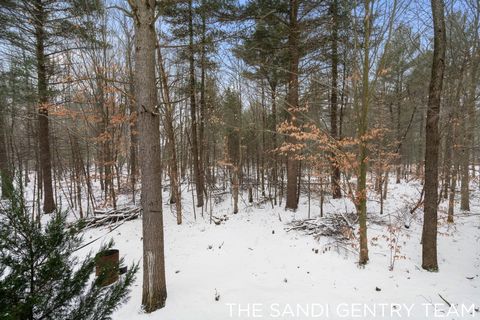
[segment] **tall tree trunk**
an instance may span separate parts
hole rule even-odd
[[[161,178],[162,170],[160,144],[160,118],[155,106],[158,104],[155,77],[155,46],[157,42],[155,32],[155,0],[129,0],[134,15],[135,35],[135,86],[139,133],[139,150],[142,188],[141,201],[143,212],[143,285],[142,304],[146,312],[152,312],[165,306],[167,295],[165,276],[163,215],[162,207]]]
[[[290,60],[287,102],[287,107],[289,111],[289,119],[293,126],[297,124],[299,101],[299,85],[298,81],[299,63],[299,37],[298,14],[298,0],[290,0],[290,16],[288,40],[289,60]],[[298,184],[298,161],[295,154],[293,154],[287,158],[287,186],[286,209],[296,210],[298,206],[297,188]],[[290,135],[287,140],[288,143],[295,144],[297,139]]]
[[[238,208],[239,192],[239,167],[238,163],[233,165],[232,176],[232,186],[233,206],[233,214],[237,214],[239,210]]]
[[[454,217],[455,197],[457,184],[458,168],[458,163],[459,161],[457,141],[458,141],[458,134],[457,125],[458,117],[457,110],[454,110],[453,112],[452,122],[449,134],[451,137],[449,142],[451,143],[451,148],[449,148],[451,155],[451,162],[453,162],[453,169],[450,173],[450,176],[445,178],[451,179],[448,184],[449,185],[448,194],[448,214],[447,223],[454,223]],[[457,109],[457,104],[453,108]],[[458,103],[458,99],[457,101],[454,103]],[[461,86],[459,83],[459,87]]]
[[[450,98],[446,105],[450,107],[449,113],[449,117],[446,130],[447,130],[445,143],[444,170],[444,197],[449,200],[448,203],[448,222],[453,222],[455,199],[460,157],[459,156],[460,151],[459,147],[460,143],[459,131],[463,130],[459,126],[459,112],[461,93],[462,95],[464,73],[466,64],[466,60],[464,60],[460,67],[456,86],[453,80],[452,89],[447,96]]]
[[[453,172],[451,177],[451,181],[449,186],[448,199],[448,213],[447,222],[449,223],[453,223],[454,221],[454,214],[455,200],[456,186],[457,182],[458,168],[457,164],[454,164]]]
[[[444,184],[443,187],[443,195],[444,199],[448,199],[450,187],[451,173],[452,160],[453,128],[453,124],[452,122],[451,111],[449,117],[446,124],[446,135],[444,152],[443,175]]]
[[[276,85],[270,84],[271,93],[272,113],[272,128],[271,126],[273,145],[273,161],[272,176],[274,192],[274,205],[277,205],[277,201],[278,179],[278,155],[276,150],[278,145],[277,141],[276,126],[277,122],[276,93]]]
[[[206,28],[206,19],[204,10],[202,10],[201,19],[202,19],[201,52],[200,62],[201,66],[201,72],[200,95],[200,114],[199,137],[199,167],[200,171],[202,186],[202,190],[205,196],[206,195],[205,188],[205,171],[206,167],[205,162],[205,150],[206,146],[205,125],[205,120],[207,107],[206,92]]]
[[[196,108],[195,62],[194,53],[195,55],[193,33],[193,4],[191,0],[189,2],[189,55],[190,99],[191,132],[192,153],[193,161],[193,168],[195,180],[197,200],[196,207],[203,207],[204,200],[203,199],[204,193],[203,174],[202,176],[203,167],[200,162],[199,155],[198,138]]]
[[[2,198],[11,198],[12,193],[13,189],[12,173],[10,164],[8,159],[7,148],[7,138],[6,134],[5,121],[3,111],[0,114],[0,167],[1,189],[1,194]],[[2,98],[1,104],[5,103]]]
[[[137,160],[137,114],[135,110],[135,103],[133,98],[135,90],[134,87],[134,75],[132,59],[132,50],[131,39],[129,35],[126,35],[127,41],[127,46],[126,50],[127,54],[126,60],[128,72],[128,79],[129,81],[127,101],[129,108],[130,117],[129,121],[130,137],[130,163],[130,182],[132,190],[132,198],[134,204],[136,192],[135,194],[136,179],[138,175]]]
[[[42,171],[43,193],[44,197],[43,206],[44,213],[52,213],[55,209],[55,204],[53,195],[50,146],[49,131],[48,104],[48,95],[47,70],[45,52],[45,44],[46,36],[45,32],[46,14],[44,10],[44,5],[42,0],[36,0],[34,5],[35,27],[36,55],[37,76],[38,94],[38,129],[40,169]]]
[[[399,143],[399,146],[397,151],[396,168],[396,182],[398,185],[401,181],[401,176],[402,154],[402,147],[403,143],[401,142],[402,138],[401,133],[401,101],[400,96],[402,88],[402,81],[397,79],[396,98],[397,112],[396,135],[397,143]]]
[[[434,32],[434,43],[433,60],[430,85],[429,90],[429,97],[427,109],[426,126],[425,172],[425,180],[424,219],[422,239],[422,268],[431,271],[438,271],[437,252],[437,223],[438,177],[439,133],[438,125],[445,64],[445,52],[446,42],[444,12],[444,4],[443,0],[431,0]]]
[[[182,224],[182,215],[181,194],[178,176],[177,154],[175,137],[174,126],[174,112],[170,97],[167,77],[163,62],[163,59],[159,43],[157,41],[157,48],[158,62],[160,71],[162,92],[163,92],[163,100],[165,108],[164,112],[165,114],[165,126],[168,139],[168,143],[170,156],[169,162],[171,190],[176,207],[177,224]]]
[[[469,120],[469,116],[464,115],[460,119],[460,133],[461,137],[460,141],[461,147],[460,152],[461,156],[459,160],[460,186],[460,209],[468,211],[470,210],[469,202],[469,162],[471,143],[471,134],[469,131],[470,129],[468,124]],[[468,101],[466,107],[468,115],[469,108],[468,108]]]
[[[346,51],[348,50],[344,49],[343,48],[342,59],[342,82],[340,100],[340,109],[339,116],[338,133],[339,139],[342,140],[343,136],[344,111],[346,105],[348,100],[348,94],[345,93],[346,89],[347,75],[347,65],[346,60],[345,62],[347,56]]]
[[[359,166],[357,192],[356,198],[357,202],[357,212],[359,217],[360,237],[360,249],[359,264],[363,265],[367,263],[369,259],[368,252],[367,223],[367,190],[366,186],[367,166],[367,147],[363,139],[367,133],[368,127],[368,114],[370,98],[369,85],[369,74],[370,66],[369,57],[371,25],[372,18],[371,13],[371,0],[364,0],[365,8],[364,29],[365,33],[363,46],[364,50],[363,72],[362,79],[362,103],[361,110],[359,110],[358,129],[358,138],[361,140],[359,146],[359,156],[358,160]]]
[[[478,49],[478,30],[475,38],[475,42],[471,58],[470,81],[468,87],[468,94],[466,104],[467,116],[462,119],[465,124],[465,130],[463,146],[461,169],[461,210],[470,211],[470,189],[469,191],[470,175],[469,170],[472,146],[474,145],[474,133],[477,127],[475,112],[476,90],[478,83],[478,77],[477,77],[480,60],[480,49]],[[478,22],[474,25],[478,26]]]
[[[337,140],[338,138],[338,130],[337,121],[338,104],[337,100],[338,94],[338,43],[338,0],[333,0],[331,7],[332,25],[331,53],[332,73],[331,92],[330,105],[331,103],[330,114],[331,138]],[[335,199],[341,198],[340,177],[340,169],[337,162],[335,160],[335,154],[331,153],[331,171],[332,197]]]
[[[266,137],[265,133],[266,129],[266,123],[265,92],[264,81],[261,81],[261,114],[262,124],[261,129],[262,135],[260,152],[257,152],[257,175],[259,170],[260,176],[261,193],[262,197],[265,197],[265,161],[266,141]],[[258,166],[259,159],[261,153],[260,164]],[[258,180],[257,183],[258,185]]]

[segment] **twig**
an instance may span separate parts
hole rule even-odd
[[[451,303],[446,300],[439,292],[438,295],[449,307],[451,307]]]

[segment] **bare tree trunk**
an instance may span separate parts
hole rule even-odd
[[[234,214],[238,213],[238,207],[239,193],[241,174],[242,159],[241,148],[241,119],[242,115],[241,114],[242,110],[240,96],[236,93],[229,91],[227,94],[228,103],[226,103],[227,110],[225,114],[225,120],[227,128],[226,140],[227,148],[226,156],[230,175],[231,177],[231,183],[234,209],[233,210]],[[248,167],[248,157],[247,159],[247,169]]]
[[[460,76],[455,98],[452,104],[451,118],[448,125],[449,125],[447,134],[446,153],[448,149],[448,166],[451,167],[453,162],[453,171],[451,168],[445,176],[445,184],[449,187],[444,189],[447,195],[448,201],[448,214],[447,223],[454,223],[454,213],[456,189],[457,185],[458,167],[459,158],[458,153],[459,153],[458,140],[458,110],[462,79],[463,65],[460,72]],[[450,182],[446,180],[450,178]]]
[[[469,170],[472,146],[474,145],[474,132],[476,131],[477,127],[475,112],[476,90],[478,83],[478,77],[477,77],[480,60],[480,50],[477,44],[479,40],[478,37],[478,29],[477,31],[473,52],[471,59],[472,67],[470,71],[470,82],[468,87],[467,106],[467,116],[462,119],[465,123],[465,138],[463,144],[464,151],[462,156],[461,173],[461,210],[470,211],[470,192],[469,188],[470,178]],[[475,25],[478,25],[478,20]]]
[[[448,215],[447,222],[449,223],[453,223],[454,221],[454,212],[455,200],[456,186],[457,182],[458,168],[457,164],[455,164],[453,170],[451,178],[451,182],[449,186],[448,200]]]
[[[446,42],[444,12],[444,4],[443,0],[431,0],[434,31],[434,47],[432,68],[427,111],[426,128],[425,174],[424,221],[422,239],[422,268],[431,271],[438,271],[437,252],[437,214],[438,192],[438,175],[439,133],[438,125],[439,119],[440,107],[445,65],[445,52]]]
[[[239,209],[238,210],[239,190],[239,167],[238,163],[233,165],[232,178],[232,189],[233,203],[234,207],[233,212],[234,214],[238,213]]]
[[[380,195],[384,198],[382,199],[385,200],[387,199],[388,189],[389,176],[389,172],[388,170],[385,172],[384,185],[382,188],[383,190],[383,195]]]
[[[261,130],[262,134],[261,145],[261,151],[257,153],[257,172],[260,171],[260,177],[261,193],[262,197],[265,197],[265,154],[266,148],[266,134],[265,136],[266,125],[265,90],[263,81],[261,81],[261,115],[262,123]],[[260,165],[258,167],[258,162],[259,153],[261,154]]]
[[[448,199],[449,195],[451,175],[452,157],[452,148],[453,140],[452,133],[453,129],[452,127],[453,125],[451,115],[447,121],[446,136],[444,154],[443,172],[444,188],[443,187],[444,192],[443,195],[444,199]]]
[[[46,15],[42,0],[36,0],[34,7],[35,25],[36,57],[37,74],[38,96],[38,129],[40,169],[42,171],[43,193],[44,197],[43,206],[44,213],[52,213],[55,209],[55,204],[53,196],[52,177],[49,131],[48,104],[48,91],[46,62],[45,51],[45,42],[46,38],[45,31]]]
[[[347,65],[345,59],[346,61],[346,51],[344,48],[342,55],[343,56],[342,61],[343,59],[342,66],[342,85],[340,99],[340,110],[339,115],[338,134],[340,141],[343,137],[343,133],[344,113],[344,109],[347,103],[348,99],[348,94],[345,93],[346,89],[347,75]]]
[[[12,173],[10,164],[8,160],[6,132],[4,114],[0,112],[0,167],[1,189],[1,194],[2,198],[10,198],[12,193],[13,189]],[[2,98],[1,104],[5,103]]]
[[[206,168],[205,161],[205,150],[207,143],[206,144],[205,127],[205,120],[207,107],[206,92],[206,27],[206,19],[204,9],[201,15],[202,20],[202,24],[201,55],[200,59],[201,67],[201,73],[200,96],[200,114],[199,137],[199,169],[201,177],[202,191],[206,197],[205,182],[205,172]]]
[[[193,35],[193,15],[192,0],[189,0],[189,53],[190,93],[190,105],[191,127],[192,156],[193,158],[193,171],[195,179],[197,202],[197,207],[203,207],[203,202],[204,188],[202,170],[203,172],[203,167],[200,161],[199,156],[198,139],[196,111],[196,100],[195,77],[195,65]]]
[[[470,210],[469,205],[469,158],[470,154],[469,150],[471,147],[470,142],[471,136],[469,132],[469,128],[467,123],[470,118],[464,115],[461,117],[459,117],[460,125],[460,143],[461,147],[460,152],[461,156],[459,158],[460,188],[460,209],[468,211]]]
[[[127,41],[127,46],[126,51],[127,53],[126,60],[128,72],[129,85],[128,87],[129,93],[128,91],[129,96],[126,97],[128,102],[130,117],[129,125],[130,133],[130,182],[132,190],[132,198],[134,204],[135,202],[135,193],[136,179],[138,175],[137,160],[137,147],[138,143],[137,138],[137,115],[135,109],[135,104],[133,99],[134,91],[134,75],[132,59],[132,48],[130,35],[126,35]]]
[[[157,42],[155,31],[155,0],[129,0],[134,17],[135,33],[135,86],[139,133],[139,150],[142,188],[141,201],[143,212],[143,284],[142,305],[146,312],[151,312],[164,307],[167,296],[165,276],[163,215],[162,207],[161,164],[160,137],[160,118],[155,106],[157,105],[157,91],[155,81],[155,46]]]
[[[176,207],[177,224],[182,224],[182,215],[181,194],[178,176],[177,155],[174,126],[173,107],[170,99],[170,95],[167,77],[163,62],[163,60],[159,43],[157,41],[157,53],[161,79],[162,83],[163,100],[165,107],[164,114],[165,112],[165,126],[168,139],[169,153],[170,153],[169,166],[171,188],[173,197]]]
[[[397,86],[397,95],[396,99],[397,111],[396,138],[399,144],[399,146],[397,150],[396,169],[396,184],[399,184],[401,181],[401,176],[402,154],[402,148],[403,142],[402,144],[401,129],[401,103],[399,95],[401,90],[402,85],[400,81],[398,81]]]
[[[293,125],[296,125],[297,110],[299,106],[299,85],[298,81],[299,63],[299,37],[298,14],[298,0],[290,0],[290,16],[288,40],[289,60],[290,59],[287,104],[289,119]],[[286,209],[296,210],[298,206],[297,188],[298,186],[298,161],[294,153],[287,158],[287,186]],[[296,139],[290,135],[288,136],[287,143],[296,144]]]
[[[369,59],[371,24],[372,19],[371,12],[371,0],[365,0],[364,4],[365,8],[364,28],[365,32],[363,47],[364,51],[363,71],[362,82],[362,106],[359,112],[358,127],[358,138],[361,140],[359,146],[359,159],[358,157],[359,166],[357,192],[356,198],[357,204],[357,211],[359,218],[360,247],[359,264],[363,265],[367,263],[369,259],[368,252],[367,223],[367,190],[366,186],[367,166],[367,147],[365,143],[362,139],[366,135],[368,128],[368,112],[370,99],[369,84],[369,76],[370,64]]]
[[[273,157],[273,161],[272,176],[274,192],[274,205],[277,205],[278,175],[278,157],[276,149],[277,149],[277,142],[276,125],[277,121],[276,98],[276,85],[270,85],[271,89],[272,109],[272,126],[271,131],[272,129],[273,151],[274,149]]]
[[[330,133],[332,138],[336,140],[338,139],[338,132],[337,119],[338,105],[337,101],[338,93],[338,82],[338,52],[337,48],[338,36],[338,1],[334,0],[330,8],[331,12],[333,28],[332,31],[331,55],[332,71],[331,93],[330,104],[331,102],[330,111]],[[331,154],[331,169],[332,197],[335,199],[341,198],[340,177],[340,170],[338,164],[335,160],[335,154]]]

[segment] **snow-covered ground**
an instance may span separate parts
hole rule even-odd
[[[399,318],[422,319],[442,318],[447,319],[480,319],[480,204],[478,186],[472,187],[471,212],[478,215],[467,215],[458,210],[455,224],[446,224],[446,202],[441,203],[438,241],[439,273],[431,273],[421,269],[421,208],[412,216],[408,211],[419,198],[421,187],[418,182],[396,184],[392,182],[389,186],[389,195],[385,203],[384,224],[370,222],[368,232],[370,256],[370,263],[363,268],[358,267],[356,239],[338,246],[331,238],[323,237],[319,241],[301,231],[288,230],[290,221],[307,218],[308,209],[307,198],[302,198],[299,209],[295,214],[280,207],[273,209],[270,203],[251,205],[241,201],[239,214],[232,215],[231,201],[229,197],[212,209],[215,216],[227,215],[229,219],[220,225],[209,224],[208,213],[203,219],[197,211],[197,221],[193,220],[192,206],[187,195],[183,201],[185,213],[183,225],[178,226],[173,212],[169,205],[164,205],[166,275],[168,296],[165,308],[150,314],[141,312],[142,273],[140,269],[128,303],[120,307],[112,319],[216,320],[261,318],[266,319],[395,319]],[[88,241],[102,237],[85,249],[95,251],[101,244],[112,238],[127,264],[142,261],[141,219],[126,222],[113,231],[107,227],[87,230],[84,239]],[[326,200],[325,214],[353,212],[353,207],[349,200]],[[367,205],[370,218],[379,216],[379,200],[373,193]],[[318,198],[311,201],[311,216],[316,217],[319,213]],[[390,245],[396,243],[399,250],[395,253]],[[392,256],[396,256],[393,270],[391,270]]]

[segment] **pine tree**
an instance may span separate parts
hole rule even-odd
[[[195,70],[198,51],[198,40],[197,34],[198,24],[196,20],[198,7],[197,1],[189,0],[183,0],[181,1],[166,1],[162,4],[164,8],[163,12],[166,18],[167,22],[171,22],[174,27],[173,32],[174,36],[188,42],[187,49],[182,53],[188,62],[189,73],[188,78],[188,88],[190,107],[191,133],[191,151],[193,171],[197,197],[196,204],[197,207],[203,207],[204,203],[204,176],[203,167],[199,153],[199,138],[198,131],[197,108],[198,103],[197,98],[197,82]],[[169,19],[175,19],[172,21]]]
[[[338,82],[337,84],[338,76],[338,66],[339,62],[338,51],[338,32],[339,26],[338,1],[334,0],[330,5],[331,23],[332,24],[331,31],[331,67],[332,73],[330,103],[330,132],[333,139],[338,139],[337,117],[338,107]],[[341,198],[340,177],[340,169],[334,158],[333,154],[331,163],[332,169],[331,179],[332,189],[332,197],[335,199]]]
[[[92,282],[91,277],[96,261],[95,257],[88,255],[82,260],[74,256],[75,251],[83,247],[81,234],[81,223],[70,227],[66,224],[66,215],[57,211],[44,226],[33,219],[20,194],[12,191],[11,204],[0,209],[0,319],[108,319],[120,304],[127,301],[129,288],[133,282],[137,266],[133,265],[123,279],[109,286],[100,286],[108,271],[106,270]],[[100,250],[106,250],[113,246],[111,242]]]
[[[77,1],[71,0],[39,0],[31,1],[5,0],[0,7],[0,38],[15,47],[25,50],[30,56],[35,57],[35,63],[37,78],[38,137],[39,155],[44,198],[43,209],[46,214],[55,211],[55,204],[52,177],[52,159],[50,147],[49,108],[52,99],[52,89],[49,82],[53,72],[54,56],[66,51],[72,47],[71,39],[76,38],[86,41],[91,41],[90,33],[94,33],[91,25],[82,18],[101,9],[100,1],[92,0]]]
[[[277,204],[278,172],[278,155],[276,150],[278,146],[278,138],[276,130],[278,117],[277,99],[279,87],[285,84],[287,80],[287,73],[285,67],[288,63],[288,53],[286,49],[287,36],[286,38],[287,27],[278,16],[281,15],[287,16],[288,4],[284,1],[259,0],[249,2],[244,9],[244,15],[248,17],[255,22],[255,26],[253,30],[244,34],[242,38],[242,43],[234,49],[234,53],[250,67],[244,72],[246,77],[255,80],[259,80],[261,83],[266,82],[270,96],[271,111],[266,129],[270,132],[272,142],[270,147],[263,146],[267,153],[272,155],[271,172],[274,191],[274,203]]]
[[[205,152],[207,141],[205,133],[208,98],[206,94],[206,84],[207,74],[214,64],[209,56],[216,51],[215,40],[225,33],[214,24],[220,20],[227,21],[232,18],[235,7],[232,0],[221,1],[209,0],[167,0],[160,3],[160,11],[165,20],[171,27],[172,39],[176,40],[183,49],[179,51],[179,58],[188,65],[188,83],[185,91],[188,95],[190,110],[191,153],[193,173],[196,189],[196,207],[203,207],[206,193],[205,175],[206,161]],[[198,66],[200,67],[200,78],[197,74]]]

